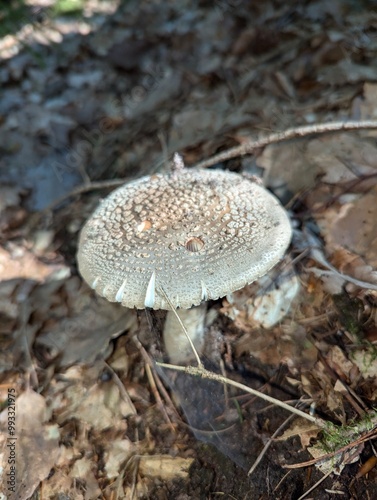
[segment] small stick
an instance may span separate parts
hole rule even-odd
[[[275,133],[255,140],[247,140],[242,144],[219,153],[206,160],[204,160],[193,166],[196,168],[206,168],[215,164],[221,162],[240,156],[252,153],[257,149],[262,148],[268,145],[312,135],[321,135],[327,133],[333,133],[345,131],[372,129],[377,129],[377,121],[373,120],[367,120],[363,121],[352,121],[344,122],[340,121],[336,122],[310,125],[291,128],[284,131]]]
[[[147,376],[151,389],[156,401],[158,407],[164,416],[168,424],[173,432],[175,431],[174,427],[169,417],[165,407],[162,401],[156,385],[156,384],[152,371],[151,367],[148,362],[147,364],[146,362],[145,367]]]
[[[104,360],[104,364],[107,370],[109,370],[121,394],[125,401],[130,407],[133,415],[137,415],[137,412],[135,407],[124,385],[119,377],[113,368],[105,361]]]
[[[283,465],[284,468],[293,469],[300,468],[316,464],[318,462],[329,459],[346,451],[351,448],[353,448],[360,444],[373,439],[376,434],[376,428],[375,428],[368,432],[363,436],[352,442],[334,451],[321,456],[302,463],[290,464]]]
[[[161,381],[157,373],[155,373],[155,381],[159,391],[163,396],[166,402],[169,406],[176,418],[178,419],[180,418],[170,397],[165,387]],[[146,364],[147,364],[152,368],[154,368],[154,364],[143,346],[139,340],[136,335],[132,339],[132,340],[138,349],[142,356]]]
[[[281,132],[275,133],[257,140],[249,140],[240,145],[217,154],[208,159],[194,165],[195,168],[205,168],[220,162],[231,159],[237,156],[243,156],[251,153],[257,149],[264,147],[270,144],[282,142],[311,135],[321,135],[327,133],[333,133],[345,131],[377,129],[377,121],[371,120],[361,121],[337,122],[311,125],[291,128]],[[71,197],[94,190],[112,187],[116,187],[124,183],[125,179],[112,179],[112,180],[93,182],[78,187],[63,195],[37,214],[37,219],[36,223],[62,202]]]
[[[307,495],[313,491],[328,477],[335,471],[333,470],[331,470],[328,472],[319,480],[308,490],[301,496],[300,496],[298,500],[303,500]]]
[[[102,189],[106,188],[117,187],[125,183],[125,179],[113,179],[111,180],[99,181],[81,185],[77,187],[66,193],[52,202],[46,207],[40,211],[35,213],[31,215],[30,220],[28,224],[32,229],[37,227],[40,225],[40,221],[64,201],[72,197],[88,192],[98,189]]]
[[[248,476],[250,476],[255,470],[261,461],[273,442],[274,438],[283,430],[294,417],[293,413],[284,421],[272,435],[265,445],[252,466],[248,472]]]
[[[288,411],[308,420],[314,423],[321,428],[325,427],[326,422],[319,418],[317,418],[302,411],[285,403],[240,383],[207,370],[202,365],[198,367],[188,366],[186,367],[158,362],[155,363],[159,366],[165,368],[184,372],[190,375],[200,376],[206,378],[231,385],[256,396],[275,405],[285,409]]]

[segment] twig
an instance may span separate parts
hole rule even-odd
[[[323,270],[313,267],[307,269],[314,274],[319,276],[324,275],[334,275],[359,287],[373,290],[377,290],[377,284],[363,281],[342,273],[337,270],[332,264],[328,262],[320,248],[320,243],[316,236],[309,231],[305,233],[308,245],[310,249],[310,257],[319,264],[326,268],[328,270]]]
[[[371,120],[362,121],[336,122],[296,127],[288,129],[284,131],[275,133],[255,140],[249,140],[238,146],[229,149],[219,153],[206,160],[200,162],[195,165],[195,168],[206,168],[215,164],[221,162],[240,156],[252,153],[257,149],[262,148],[268,145],[312,135],[321,135],[327,133],[333,133],[345,131],[372,129],[377,129],[377,121]]]
[[[25,280],[18,291],[17,289],[17,301],[20,305],[20,321],[21,325],[20,328],[22,336],[21,338],[23,346],[23,352],[26,362],[28,376],[27,379],[27,385],[35,390],[38,386],[38,377],[32,357],[31,352],[31,346],[29,342],[29,332],[27,331],[27,327],[31,312],[30,309],[30,303],[27,299],[31,292],[35,284]]]
[[[325,427],[326,422],[319,418],[317,418],[287,404],[249,387],[223,376],[207,370],[202,365],[197,367],[189,366],[186,367],[158,362],[155,363],[161,367],[178,371],[182,371],[190,375],[198,376],[223,383],[231,385],[271,403],[299,416],[308,420],[309,420],[317,425],[321,428]]]
[[[294,469],[308,466],[316,464],[316,463],[333,457],[347,450],[365,442],[371,439],[376,433],[376,427],[374,429],[368,432],[363,436],[356,440],[346,445],[339,449],[308,461],[300,463],[283,465],[284,468]]]
[[[229,397],[228,386],[225,384],[223,384],[224,393],[224,397],[225,405],[228,409],[229,406]],[[226,371],[224,362],[222,358],[221,357],[219,362],[220,366],[220,369],[223,376],[226,376]],[[236,403],[238,403],[237,400]]]
[[[328,472],[318,481],[308,490],[301,496],[300,496],[298,500],[303,500],[309,493],[313,491],[328,477],[333,473],[333,470],[331,470]]]
[[[137,415],[137,412],[135,407],[130,397],[121,380],[113,368],[105,361],[104,362],[104,366],[105,365],[107,370],[109,370],[121,394],[125,401],[130,407],[133,415]]]
[[[145,366],[146,371],[148,380],[151,387],[152,392],[155,398],[157,405],[164,416],[168,424],[174,433],[175,429],[168,414],[164,405],[162,401],[159,393],[157,389],[156,383],[152,372],[151,367],[147,362]]]
[[[205,168],[213,165],[219,162],[252,153],[256,149],[272,144],[291,140],[311,135],[321,135],[327,133],[333,133],[345,131],[377,129],[377,121],[371,120],[361,121],[337,122],[311,125],[291,128],[281,132],[276,133],[254,140],[249,140],[238,146],[219,153],[204,161],[198,163],[193,167],[200,168]],[[41,217],[53,209],[65,200],[77,195],[94,190],[112,187],[116,187],[124,183],[126,179],[114,179],[102,181],[92,182],[77,187],[55,200],[39,213]]]
[[[252,466],[248,472],[248,476],[250,476],[255,470],[263,458],[266,453],[273,442],[273,440],[286,426],[294,417],[293,413],[284,421],[272,435],[260,453]]]
[[[274,494],[284,481],[289,475],[292,471],[290,469],[280,480],[279,482],[274,489],[273,492]]]
[[[112,179],[112,180],[93,182],[89,184],[85,184],[77,187],[55,200],[42,210],[31,215],[28,225],[29,228],[34,229],[40,225],[40,221],[59,205],[66,200],[70,198],[86,192],[92,191],[97,189],[101,189],[115,187],[119,186],[125,183],[125,179]]]
[[[160,378],[156,372],[155,381],[158,389],[163,396],[166,402],[169,406],[175,416],[175,418],[181,420],[170,397],[166,389],[160,379]],[[140,353],[146,364],[147,364],[154,369],[154,364],[143,346],[139,340],[136,335],[132,337],[132,340],[138,349]]]
[[[52,210],[61,203],[67,199],[74,196],[87,192],[95,190],[119,186],[125,183],[125,179],[114,179],[110,180],[107,180],[87,183],[77,187],[55,200],[46,207],[39,213],[43,214],[47,213]]]
[[[327,263],[323,259],[321,263],[317,257],[317,252],[315,256],[312,255],[313,261],[314,259],[329,270],[323,270],[313,267],[308,268],[308,270],[317,276],[329,276],[334,275],[357,286],[361,288],[372,290],[377,290],[377,284],[372,283],[359,280],[348,275],[343,274],[336,270],[331,264]]]

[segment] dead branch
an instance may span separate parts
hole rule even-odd
[[[377,129],[377,121],[370,120],[364,121],[357,121],[339,122],[316,124],[291,128],[284,131],[275,133],[259,139],[248,140],[240,145],[221,152],[213,156],[194,165],[195,168],[206,168],[212,166],[217,163],[222,162],[240,156],[253,153],[257,149],[262,148],[268,145],[305,137],[313,135],[322,135],[328,133],[336,133],[344,131],[348,131],[372,129]]]

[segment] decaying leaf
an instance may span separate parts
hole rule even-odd
[[[350,357],[355,365],[357,366],[361,374],[365,379],[377,377],[377,361],[375,349],[373,346],[368,349],[358,349],[350,353]]]
[[[126,439],[118,440],[109,443],[107,450],[105,454],[105,468],[108,479],[113,479],[119,475],[121,466],[126,463],[129,458],[136,453],[136,447],[130,440]]]
[[[342,349],[338,346],[332,346],[329,350],[326,356],[326,359],[329,366],[341,379],[345,380],[350,381],[351,377],[351,373],[355,365],[347,358]]]
[[[278,441],[283,441],[287,440],[296,435],[298,435],[301,441],[302,447],[305,448],[309,446],[310,442],[313,438],[317,438],[318,435],[321,430],[318,426],[314,425],[307,420],[302,419],[298,418],[284,431],[282,435],[274,439]]]
[[[366,82],[363,87],[363,99],[360,106],[361,114],[361,119],[377,119],[377,84],[373,82]],[[375,132],[370,131],[368,135],[375,136]]]
[[[45,324],[37,340],[37,346],[47,351],[52,358],[58,357],[59,366],[68,366],[76,362],[83,361],[89,363],[105,353],[111,338],[124,331],[135,329],[136,325],[136,316],[133,311],[94,296],[85,289],[77,291],[78,301],[67,316],[63,315],[50,323]]]
[[[300,288],[299,282],[295,274],[280,273],[275,279],[268,276],[262,278],[256,283],[239,292],[235,292],[228,310],[231,316],[235,319],[241,311],[245,311],[247,320],[251,325],[260,326],[267,328],[271,328],[281,321],[287,315],[294,300],[298,295]]]
[[[169,455],[160,455],[146,456],[140,457],[139,468],[140,473],[146,476],[155,477],[166,480],[183,479],[187,479],[190,468],[193,462],[193,458],[187,458],[173,457]]]
[[[22,278],[23,279],[28,279],[43,282],[47,279],[63,279],[68,277],[70,273],[69,268],[63,265],[47,264],[41,262],[29,251],[23,247],[9,244],[7,249],[0,247],[0,280],[3,281]]]
[[[100,431],[113,427],[117,421],[135,413],[128,400],[124,399],[118,387],[113,380],[105,383],[99,384],[95,377],[97,371],[97,378],[99,374],[99,368],[95,366],[86,377],[84,370],[82,379],[72,378],[69,383],[64,384],[61,388],[56,388],[59,392],[65,385],[63,406],[62,411],[59,411],[58,421],[62,423],[71,418],[76,418],[85,423],[94,429]]]
[[[57,424],[46,424],[50,416],[44,397],[29,389],[19,396],[16,401],[15,450],[17,478],[22,478],[22,481],[18,480],[16,482],[14,499],[28,500],[40,482],[46,478],[57,461],[59,456],[59,443],[60,433]],[[0,439],[2,441],[1,446],[5,448],[10,441],[6,442],[7,432],[6,422],[7,414],[7,409],[1,415],[1,423],[2,431]],[[7,472],[6,467],[3,472]]]
[[[100,488],[92,470],[93,462],[89,458],[83,457],[75,462],[70,472],[70,475],[73,480],[77,479],[81,480],[85,484],[84,488],[85,492],[84,496],[85,500],[90,500],[94,498],[98,498],[101,494]]]
[[[377,186],[365,194],[357,197],[351,201],[326,212],[321,219],[321,225],[322,233],[326,240],[329,249],[333,249],[344,248],[363,258],[367,264],[377,270]]]
[[[314,445],[308,448],[309,453],[315,458],[324,458],[316,463],[316,466],[325,474],[331,471],[337,474],[340,474],[345,465],[352,464],[358,461],[365,445],[363,436],[368,436],[372,437],[376,427],[376,412],[371,411],[362,418],[347,425],[339,426],[335,426],[328,422],[323,432],[322,438]]]

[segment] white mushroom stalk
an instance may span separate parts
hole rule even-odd
[[[118,302],[127,307],[162,309],[170,310],[172,304],[174,308],[188,309],[210,299],[217,299],[245,286],[267,273],[283,256],[291,240],[291,226],[286,212],[275,197],[261,186],[237,174],[220,170],[189,169],[181,168],[169,173],[146,176],[121,186],[104,199],[85,225],[81,233],[78,254],[78,264],[81,275],[96,292],[110,301]],[[168,348],[171,361],[176,362],[172,357],[174,349],[186,352],[186,347]],[[194,337],[198,347],[204,343],[195,332]],[[168,324],[174,320],[168,318]]]
[[[202,304],[188,309],[178,309],[175,311],[169,311],[167,315],[163,331],[163,337],[165,349],[170,361],[176,364],[186,364],[195,359],[195,353],[201,353],[204,345],[204,338],[206,309],[206,304]],[[191,338],[191,342],[188,340],[187,335]],[[180,322],[184,325],[183,329]]]

